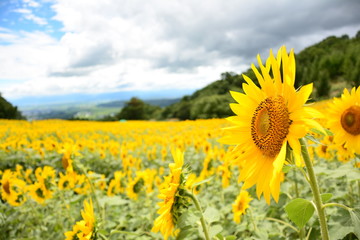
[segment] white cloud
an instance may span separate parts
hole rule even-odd
[[[33,14],[32,10],[31,10],[27,8],[21,8],[19,9],[15,9],[14,12],[21,13],[25,19],[35,22],[37,24],[42,25],[46,25],[47,23],[46,19],[39,17]]]
[[[61,94],[81,92],[105,92],[123,89],[132,90],[171,89],[175,88],[192,89],[200,88],[219,78],[221,72],[228,71],[240,72],[246,70],[250,63],[255,61],[256,54],[260,53],[266,57],[270,48],[276,49],[284,44],[298,52],[305,47],[318,41],[329,35],[355,34],[360,28],[360,15],[356,14],[360,8],[358,1],[316,1],[308,0],[299,2],[281,1],[233,1],[211,0],[206,3],[188,0],[163,1],[159,0],[143,1],[137,0],[127,1],[107,0],[103,1],[89,0],[55,0],[52,8],[56,14],[53,19],[61,22],[65,33],[59,41],[43,32],[18,32],[0,29],[0,39],[11,44],[0,45],[0,79],[24,81],[6,85],[6,89],[1,89],[4,96],[11,98],[25,96]],[[38,2],[26,0],[28,8],[16,9],[26,18],[40,24],[47,24],[49,20],[36,17],[29,7],[39,7]]]
[[[41,6],[42,5],[38,2],[33,0],[23,0],[26,5],[33,8],[37,8]]]

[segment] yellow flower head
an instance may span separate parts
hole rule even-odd
[[[160,208],[157,213],[160,214],[154,222],[154,225],[151,232],[156,232],[160,231],[164,237],[165,240],[170,236],[174,234],[175,225],[178,217],[178,212],[183,206],[187,202],[184,202],[184,198],[180,196],[179,190],[185,187],[185,181],[184,177],[182,173],[183,170],[184,156],[183,152],[178,148],[172,150],[172,154],[174,159],[174,163],[169,163],[170,173],[165,179],[161,189],[158,197],[164,201],[159,203]]]
[[[277,203],[280,189],[281,173],[286,157],[286,150],[288,145],[292,148],[296,160],[300,161],[301,147],[298,139],[304,137],[307,132],[310,128],[322,128],[313,118],[322,116],[319,112],[311,108],[304,106],[312,91],[312,84],[305,85],[297,91],[294,87],[295,77],[295,59],[293,49],[288,56],[285,46],[281,47],[278,52],[276,59],[271,51],[264,67],[258,54],[258,61],[261,72],[252,64],[252,68],[258,80],[260,88],[248,77],[243,75],[246,82],[242,87],[245,93],[231,92],[231,94],[237,103],[229,104],[236,116],[226,118],[236,126],[225,129],[225,135],[220,141],[227,144],[237,145],[234,150],[237,156],[236,161],[236,165],[242,166],[239,179],[244,182],[243,190],[257,184],[256,190],[258,198],[264,193],[265,200],[270,204],[270,193]]]
[[[334,139],[335,143],[339,145],[343,145],[347,150],[360,154],[360,87],[357,88],[353,87],[350,93],[346,88],[340,98],[335,98],[331,104],[329,105],[328,126],[334,134]]]
[[[95,226],[96,224],[93,207],[92,201],[91,198],[89,202],[88,203],[85,199],[84,204],[84,210],[81,210],[81,214],[83,219],[79,221],[73,226],[73,230],[71,231],[65,232],[66,240],[78,239],[81,240],[89,240],[96,239],[96,231]]]
[[[139,193],[143,190],[145,182],[144,179],[142,172],[138,172],[136,177],[133,179],[129,179],[129,181],[127,185],[126,192],[129,198],[132,199],[137,200],[138,198]]]
[[[16,177],[16,173],[8,169],[4,171],[4,172],[1,179],[1,189],[0,189],[2,200],[7,201],[10,205],[15,206],[19,206],[23,204],[26,200],[24,196],[26,183],[22,180]]]
[[[245,214],[246,209],[249,208],[249,203],[253,200],[247,191],[242,190],[238,196],[237,197],[235,201],[232,205],[233,210],[234,218],[233,218],[236,223],[240,223],[241,221],[241,215]]]

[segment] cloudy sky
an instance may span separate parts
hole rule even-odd
[[[82,93],[101,93],[127,90],[160,91],[192,90],[198,89],[219,78],[222,72],[229,71],[240,73],[248,68],[259,52],[266,59],[270,48],[276,50],[284,44],[298,52],[330,35],[340,36],[347,33],[352,38],[360,28],[360,0],[305,0],[301,1],[279,0],[268,1],[228,0],[209,0],[205,1],[189,0],[12,0],[0,0],[0,91],[4,97],[10,100],[34,96],[59,95]]]

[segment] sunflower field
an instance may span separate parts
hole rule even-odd
[[[293,50],[289,55],[283,46],[275,56],[271,53],[264,66],[259,56],[259,70],[253,64],[252,68],[257,78],[256,84],[246,76],[243,86],[244,93],[231,92],[235,103],[229,104],[235,115],[225,119],[185,121],[131,121],[109,122],[51,120],[36,121],[0,120],[0,239],[145,239],[215,239],[220,240],[249,239],[360,239],[360,88],[345,89],[341,97],[318,103],[306,104],[312,90],[312,84],[294,89],[295,65]]]

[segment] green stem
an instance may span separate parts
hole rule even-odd
[[[209,233],[209,232],[205,219],[203,215],[202,209],[198,200],[194,194],[187,192],[186,191],[185,195],[191,198],[195,205],[197,209],[200,213],[200,220],[203,230],[205,237],[206,240],[211,240]]]
[[[311,232],[312,232],[312,228],[310,228],[306,237],[306,240],[309,240]]]
[[[303,240],[304,239],[305,229],[306,228],[302,227],[299,232],[299,236],[300,240]]]
[[[357,181],[358,187],[358,196],[360,199],[360,180]],[[357,153],[355,156],[355,167],[357,167],[357,166],[358,158],[359,160]]]
[[[311,184],[310,181],[310,180],[307,174],[302,167],[298,167],[298,168],[302,173],[308,183]]]
[[[344,209],[348,211],[350,211],[353,209],[351,208],[350,208],[342,204],[336,203],[328,203],[326,204],[325,204],[322,206],[323,208],[335,206],[335,207],[339,207]]]
[[[296,232],[298,233],[300,232],[297,228],[286,222],[279,219],[274,218],[270,217],[268,217],[264,219],[280,223],[292,229]]]
[[[59,188],[58,192],[61,199],[63,203],[65,208],[68,211],[66,211],[68,215],[68,217],[70,222],[74,222],[75,220],[72,215],[71,212],[71,205],[66,203],[64,193],[63,191],[65,190],[60,190]],[[69,207],[66,206],[68,205]]]
[[[82,171],[88,181],[90,185],[91,191],[94,198],[95,203],[98,210],[99,211],[101,210],[100,205],[95,192],[95,188],[85,169],[81,168]]]
[[[255,222],[252,212],[251,208],[248,209],[249,212],[251,221],[253,225],[254,229],[255,232],[259,230],[258,229]]]
[[[301,150],[302,154],[308,174],[310,182],[310,185],[313,193],[314,201],[318,214],[321,230],[322,239],[325,240],[329,240],[328,226],[327,225],[325,212],[321,198],[321,196],[319,188],[310,157],[308,152],[306,143],[304,139],[300,139],[301,146]]]
[[[299,193],[298,186],[297,182],[298,182],[296,174],[296,171],[293,171],[294,175],[294,182],[295,194],[296,198],[299,198]]]

